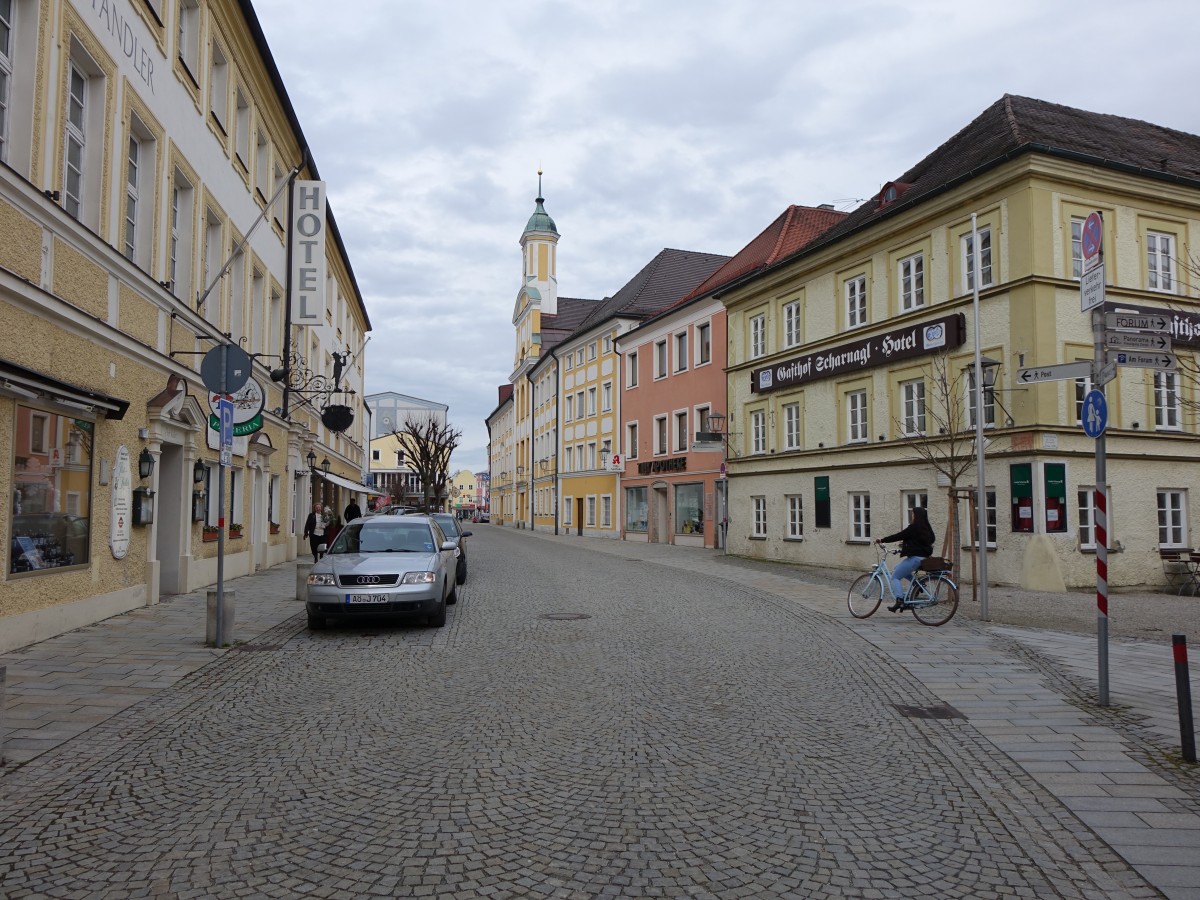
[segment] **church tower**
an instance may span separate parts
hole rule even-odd
[[[523,256],[523,287],[531,300],[539,305],[541,315],[557,315],[557,301],[556,252],[559,236],[554,221],[545,211],[542,194],[541,169],[538,173],[539,185],[535,208],[520,239]]]

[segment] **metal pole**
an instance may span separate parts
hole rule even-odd
[[[1193,763],[1197,762],[1193,721],[1189,671],[1185,634],[1176,633],[1172,635],[1173,654],[1176,679],[1177,699],[1181,732],[1181,743],[1182,755],[1187,762]]]
[[[218,539],[217,574],[216,638],[215,644],[218,648],[223,645],[224,567],[225,532],[225,466],[223,444],[219,438],[218,467]],[[228,343],[221,343],[220,355],[219,395],[223,400],[226,395],[226,373],[228,354]]]
[[[979,560],[979,589],[980,617],[982,621],[990,621],[988,606],[987,541],[987,514],[983,416],[983,377],[981,357],[979,297],[979,263],[977,217],[973,212],[971,217],[972,237],[971,251],[974,324],[974,352],[975,436],[977,473],[976,530]]]
[[[1108,610],[1107,492],[1106,457],[1106,437],[1102,431],[1095,443],[1095,473],[1096,483],[1094,492],[1097,600],[1098,703],[1103,706],[1109,706]],[[1101,375],[1105,362],[1104,328],[1105,324],[1103,307],[1092,309],[1092,327],[1094,340],[1093,387],[1103,393],[1105,387],[1101,382]]]

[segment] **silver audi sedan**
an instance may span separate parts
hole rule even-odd
[[[387,616],[424,617],[429,625],[440,628],[446,622],[447,606],[456,603],[456,545],[430,517],[421,515],[392,516],[382,514],[345,525],[308,576],[306,606],[309,629],[321,630],[329,619]]]

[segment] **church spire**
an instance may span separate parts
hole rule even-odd
[[[543,171],[539,167],[538,174],[538,194],[535,201],[535,211],[529,220],[525,229],[525,233],[534,232],[543,232],[558,235],[554,221],[546,212],[544,208],[544,198],[542,194],[542,177]]]

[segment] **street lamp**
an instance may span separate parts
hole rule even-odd
[[[606,440],[602,445],[600,452],[600,461],[602,469],[607,469],[609,459],[611,451],[611,441]]]
[[[154,467],[154,458],[148,448],[144,448],[141,452],[138,458],[138,468],[140,479],[144,480],[152,474]]]
[[[310,470],[315,468],[316,460],[316,454],[311,449],[306,457],[307,462]]]
[[[328,477],[331,467],[330,461],[327,457],[323,459],[321,466],[324,475]]]

